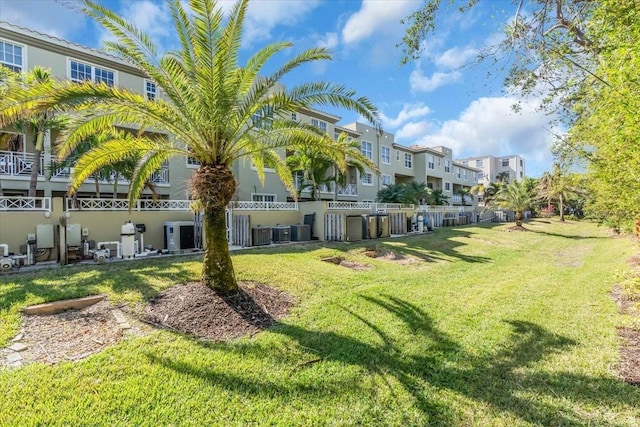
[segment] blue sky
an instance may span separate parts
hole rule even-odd
[[[292,41],[295,46],[276,60],[282,61],[305,48],[323,46],[331,48],[334,61],[304,66],[282,81],[287,85],[302,81],[324,80],[341,83],[370,98],[380,110],[384,129],[395,134],[397,143],[406,145],[447,146],[453,148],[455,158],[482,155],[521,155],[527,160],[527,176],[536,177],[551,168],[552,158],[549,149],[552,139],[548,124],[549,118],[537,109],[540,100],[535,98],[521,99],[503,90],[502,79],[507,63],[472,65],[477,50],[493,44],[502,37],[501,29],[514,12],[511,0],[483,1],[469,13],[460,14],[444,0],[445,11],[438,23],[436,33],[425,41],[423,57],[419,60],[400,66],[401,49],[397,47],[406,28],[399,22],[422,4],[422,0],[254,0],[250,3],[243,46],[247,55],[267,43],[284,40]],[[0,0],[0,19],[97,49],[109,35],[87,18],[63,7],[74,0]],[[170,48],[174,42],[168,14],[162,2],[155,0],[101,0],[100,2],[119,12],[148,32],[163,48]],[[321,108],[343,117],[342,125],[359,119],[350,112]],[[510,107],[517,101],[521,101],[522,111],[515,114]],[[234,2],[225,0],[218,3],[229,10]]]

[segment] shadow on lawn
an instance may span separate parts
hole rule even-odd
[[[190,260],[167,260],[158,260],[151,265],[147,262],[135,260],[123,262],[104,264],[90,264],[73,266],[49,270],[43,270],[0,277],[0,310],[4,308],[25,303],[34,296],[45,302],[82,297],[108,291],[118,294],[123,294],[134,292],[141,295],[143,299],[148,299],[158,294],[159,290],[153,285],[152,280],[166,281],[168,287],[188,280],[193,280],[193,271],[186,265]]]
[[[280,323],[271,332],[281,334],[297,342],[300,347],[319,356],[314,362],[335,361],[359,367],[391,389],[388,379],[392,375],[415,400],[415,406],[423,415],[425,424],[452,425],[461,419],[453,416],[451,408],[433,399],[433,390],[444,389],[479,402],[497,413],[509,414],[523,421],[538,425],[582,426],[585,422],[584,413],[572,410],[571,405],[578,404],[613,407],[623,405],[633,408],[637,401],[637,393],[629,386],[615,379],[599,378],[564,372],[551,372],[538,370],[534,365],[551,354],[561,352],[576,344],[571,339],[552,333],[533,323],[516,320],[507,320],[513,331],[509,339],[493,354],[479,356],[468,353],[445,333],[439,330],[426,312],[413,304],[393,296],[365,297],[370,311],[376,307],[384,310],[411,331],[416,350],[405,350],[393,337],[400,324],[380,326],[358,313],[342,308],[351,317],[379,339],[378,345],[334,332],[312,331],[293,324]],[[369,393],[366,376],[356,383],[327,376],[320,383],[296,382],[296,374],[302,367],[314,365],[305,363],[292,367],[290,378],[272,380],[232,374],[227,370],[201,368],[179,360],[147,353],[150,360],[180,372],[200,378],[238,393],[269,398],[275,395],[309,393],[310,399],[314,396],[344,394],[346,390],[358,393]],[[284,359],[279,363],[291,365],[279,351],[261,346],[258,341],[234,343],[199,343],[210,350],[229,352],[241,357]],[[606,425],[622,425],[608,421]]]

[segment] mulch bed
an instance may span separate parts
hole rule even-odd
[[[620,327],[617,331],[623,343],[620,349],[620,361],[617,367],[618,373],[621,379],[630,384],[640,386],[640,328]],[[638,313],[634,307],[634,302],[627,297],[619,286],[616,286],[611,294],[612,297],[617,304],[621,313],[637,317]]]
[[[167,289],[147,304],[142,315],[144,321],[160,327],[191,334],[197,337],[216,341],[235,338],[253,334],[269,327],[288,313],[294,302],[288,294],[263,284],[248,282],[241,282],[239,292],[223,297],[199,282],[191,282]]]

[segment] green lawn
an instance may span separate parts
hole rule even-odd
[[[629,268],[624,262],[638,250],[629,239],[611,238],[607,230],[588,223],[526,222],[532,233],[506,232],[508,225],[485,225],[438,229],[434,234],[353,244],[290,246],[235,253],[234,261],[238,278],[268,283],[294,295],[298,302],[293,312],[272,329],[249,338],[223,343],[207,343],[164,330],[139,338],[130,338],[81,362],[49,366],[34,364],[18,369],[0,370],[0,425],[144,426],[187,425],[437,425],[486,426],[546,425],[581,426],[585,425],[632,426],[640,425],[640,390],[615,379],[619,343],[615,329],[623,320],[609,294],[617,278]],[[21,308],[38,302],[105,292],[113,303],[140,301],[167,287],[199,276],[198,258],[177,258],[152,261],[120,263],[88,268],[74,267],[28,275],[0,276],[0,346],[18,333]],[[365,257],[364,248],[374,245],[419,258],[418,262],[403,264]],[[365,271],[356,271],[319,260],[333,254],[374,267]]]

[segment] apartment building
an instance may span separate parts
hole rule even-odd
[[[380,175],[368,170],[362,174],[352,167],[347,171],[346,185],[336,186],[333,182],[320,188],[320,198],[324,200],[355,201],[375,201],[379,190],[389,184],[417,181],[426,183],[432,189],[442,191],[452,204],[462,204],[461,198],[456,194],[461,188],[473,186],[485,170],[472,164],[453,160],[452,149],[445,147],[405,146],[395,142],[394,135],[379,128],[356,122],[341,126],[339,116],[313,109],[304,109],[292,114],[292,119],[318,127],[336,138],[342,133],[360,142],[361,152],[378,166]],[[100,51],[0,21],[0,66],[8,67],[15,71],[26,71],[36,66],[50,68],[53,78],[77,81],[90,79],[125,88],[153,99],[163,97],[154,82],[147,79],[144,74],[121,59]],[[25,135],[14,129],[2,129],[0,133],[0,141],[9,141],[0,148],[0,187],[4,195],[26,195],[34,159],[31,135]],[[294,198],[280,181],[274,170],[266,169],[263,183],[259,178],[254,166],[247,160],[234,163],[233,170],[239,184],[235,199],[258,201],[286,201]],[[172,159],[153,175],[153,182],[159,197],[167,199],[186,199],[190,196],[189,179],[199,166],[192,158],[183,157]],[[45,137],[45,147],[40,163],[40,173],[38,181],[38,195],[46,197],[66,195],[72,166],[56,167],[52,145],[58,135],[52,132]],[[108,178],[88,181],[79,188],[79,197],[125,197],[128,190],[128,183],[123,177],[113,176]],[[302,191],[300,195],[303,200],[310,197],[309,191]],[[152,197],[148,191],[142,196]],[[172,135],[161,135],[168,138]]]
[[[487,155],[486,156],[472,157],[457,160],[459,163],[479,169],[481,172],[478,177],[478,183],[486,185],[493,182],[508,181],[506,182],[521,181],[526,176],[525,167],[526,164],[525,159],[517,155],[498,157]]]

